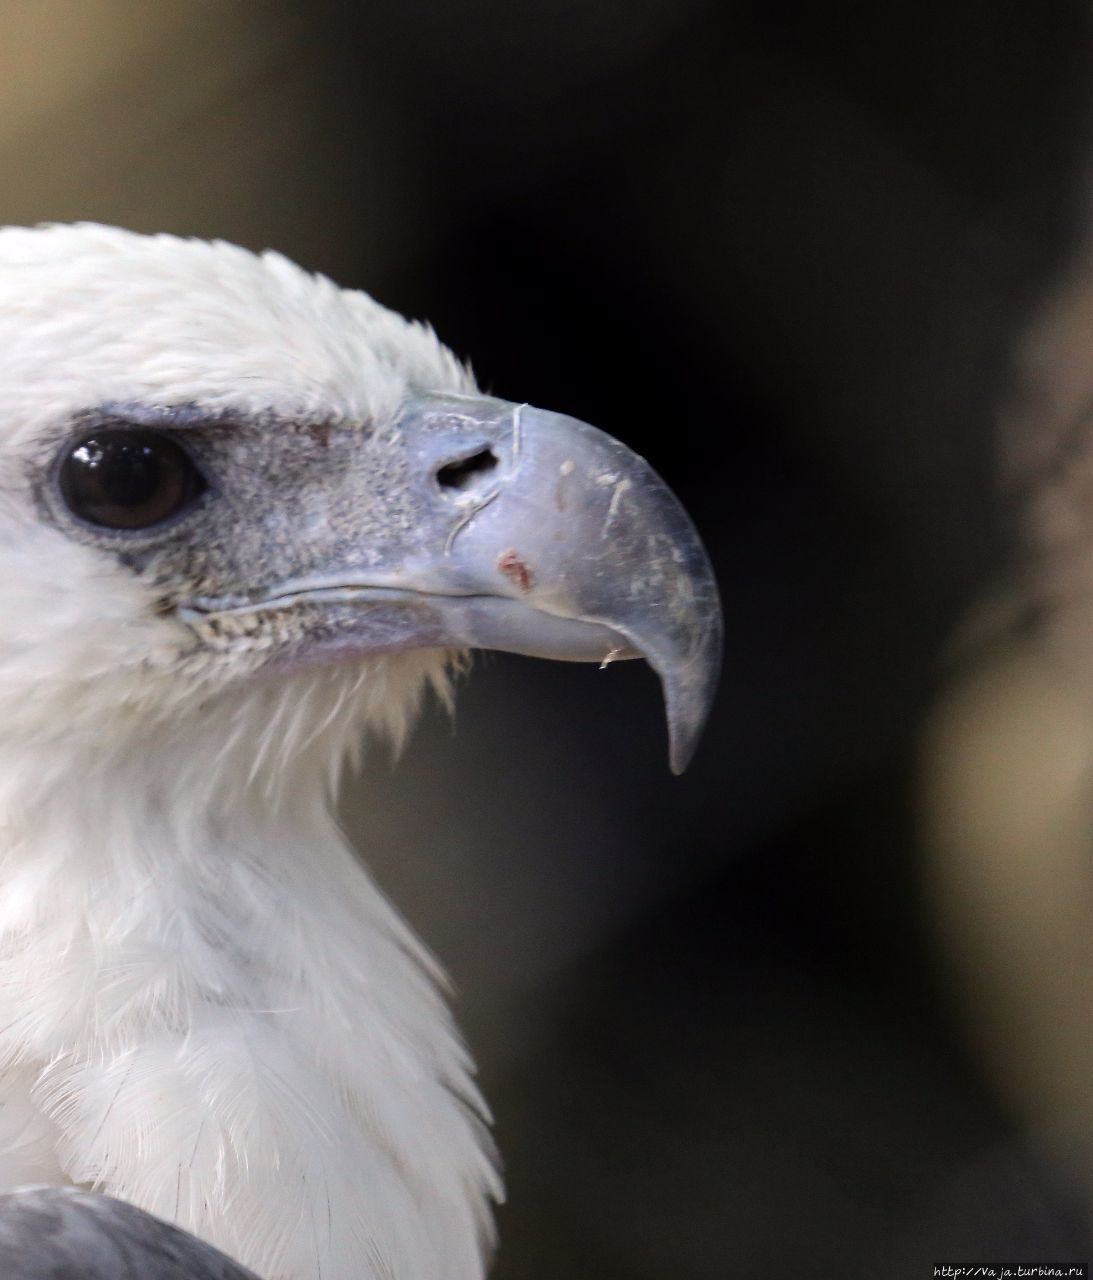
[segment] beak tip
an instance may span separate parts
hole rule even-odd
[[[663,690],[669,739],[669,766],[673,775],[680,776],[691,763],[710,713],[719,679],[720,655],[720,628],[714,628],[700,660],[680,670],[667,664],[657,666]]]
[[[705,711],[698,719],[689,718],[685,720],[674,719],[669,711],[668,723],[669,743],[669,769],[674,776],[681,776],[693,761],[706,719]]]

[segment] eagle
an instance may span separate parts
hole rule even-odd
[[[650,466],[617,440],[571,417],[489,397],[433,332],[270,251],[85,224],[0,229],[0,804],[0,1252],[6,1276],[261,1276],[269,1280],[481,1280],[493,1244],[492,1207],[502,1188],[471,1060],[444,1001],[442,972],[348,848],[334,814],[338,781],[369,735],[401,743],[429,691],[445,703],[473,648],[597,663],[644,656],[665,690],[672,769],[681,771],[695,747],[716,683],[722,621],[712,570],[689,517]]]

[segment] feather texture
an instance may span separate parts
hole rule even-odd
[[[392,674],[325,672],[293,681],[242,707],[223,701],[191,725],[176,724],[122,756],[103,751],[82,765],[79,785],[24,761],[3,769],[4,842],[0,854],[0,987],[5,1024],[0,1032],[0,1091],[25,1116],[0,1153],[8,1187],[44,1177],[52,1157],[71,1182],[108,1191],[197,1233],[270,1278],[350,1275],[465,1277],[478,1276],[489,1233],[486,1198],[500,1194],[469,1060],[436,989],[436,968],[347,849],[332,816],[325,779],[335,758],[368,718],[378,685],[388,716]],[[191,787],[193,760],[217,760],[217,772]],[[288,713],[296,698],[309,706],[305,716]]]
[[[490,1203],[502,1193],[471,1062],[441,996],[442,974],[348,848],[332,813],[336,780],[368,734],[400,744],[429,688],[446,700],[460,655],[434,650],[383,655],[273,679],[229,653],[212,654],[158,607],[154,584],[42,520],[31,482],[80,411],[117,400],[251,412],[315,410],[382,423],[412,388],[467,389],[473,381],[430,332],[269,254],[92,227],[0,231],[0,570],[4,594],[0,639],[0,1191],[29,1182],[66,1182],[111,1193],[196,1233],[271,1280],[480,1280],[492,1237]]]

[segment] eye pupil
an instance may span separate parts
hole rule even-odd
[[[207,488],[204,479],[186,452],[168,436],[156,431],[106,428],[87,436],[70,448],[61,464],[58,479],[62,498],[74,515],[92,524],[119,530],[145,529],[171,518],[193,502]]]

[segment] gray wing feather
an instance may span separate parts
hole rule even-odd
[[[215,1248],[133,1206],[106,1196],[68,1188],[38,1187],[0,1195],[0,1276],[5,1280],[258,1280],[254,1273],[236,1263]]]

